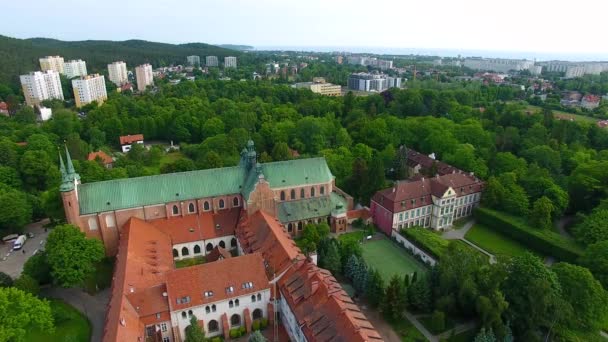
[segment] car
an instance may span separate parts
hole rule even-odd
[[[13,250],[20,250],[26,242],[27,238],[25,235],[20,235],[17,240],[14,241],[13,246]]]
[[[30,232],[29,232],[26,234],[28,238],[33,238],[35,236],[34,233]]]

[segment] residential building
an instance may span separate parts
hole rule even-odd
[[[136,143],[139,144],[144,144],[144,138],[143,134],[136,134],[132,135],[120,136],[119,139],[121,147],[122,152],[125,153],[130,151],[131,150],[131,146]]]
[[[462,217],[470,216],[474,210],[479,204],[484,186],[484,183],[471,173],[467,173],[449,165],[435,160],[434,155],[429,156],[407,149],[407,163],[410,179],[396,182],[393,187],[379,191],[372,198],[370,208],[374,223],[386,234],[390,236],[401,229],[416,226],[438,230],[450,229],[454,221]]]
[[[6,102],[2,101],[0,101],[0,114],[4,115],[5,116],[9,116],[9,112],[8,105]]]
[[[396,78],[390,77],[384,74],[374,73],[367,73],[361,72],[359,73],[355,73],[350,75],[348,81],[348,89],[368,92],[371,91],[375,91],[380,92],[392,87],[401,87],[401,78]]]
[[[471,69],[476,70],[493,71],[497,72],[506,73],[510,71],[516,71],[527,70],[534,65],[534,61],[527,60],[513,59],[484,58],[466,58],[464,61],[464,66]]]
[[[128,83],[128,73],[126,63],[122,61],[116,61],[107,65],[108,70],[109,80],[113,83],[118,87],[120,87]]]
[[[105,83],[105,76],[97,74],[93,74],[80,77],[79,79],[73,79],[72,84],[74,92],[74,96],[76,107],[78,108],[95,101],[99,104],[103,103],[107,99],[107,95]]]
[[[60,74],[64,74],[64,58],[60,56],[45,56],[47,57],[40,58],[39,61],[41,70],[44,71],[52,70],[57,72]]]
[[[216,56],[206,56],[205,61],[205,65],[208,67],[217,67],[219,66],[218,57]]]
[[[201,65],[200,60],[200,56],[192,55],[193,56],[188,56],[186,57],[187,63],[188,65],[193,66],[197,66],[197,67]]]
[[[32,72],[26,75],[21,75],[20,79],[26,103],[30,106],[40,105],[42,101],[50,99],[57,99],[62,100],[64,99],[59,72],[52,70],[48,70],[43,72],[35,71],[37,72]]]
[[[309,88],[312,92],[317,93],[322,95],[333,96],[341,96],[341,86],[323,82],[324,83],[306,82],[300,82],[291,86],[297,88]]]
[[[153,73],[151,64],[144,64],[136,67],[136,73],[137,89],[142,92],[146,90],[147,86],[154,86],[153,77]]]
[[[67,78],[70,79],[77,77],[84,76],[88,75],[85,61],[78,59],[80,60],[71,60],[64,63],[64,72]]]
[[[37,106],[36,109],[37,115],[38,113],[38,118],[42,121],[47,121],[52,118],[52,108],[49,108],[41,106]]]
[[[538,65],[534,65],[529,68],[531,75],[536,76],[540,75],[542,72],[542,66]]]
[[[601,99],[599,96],[589,94],[582,97],[581,101],[580,106],[585,109],[592,110],[598,107],[599,107]]]
[[[102,150],[94,152],[90,152],[87,157],[88,162],[89,161],[98,161],[104,165],[104,167],[108,168],[108,169],[112,168],[113,162],[113,158]]]
[[[374,57],[364,56],[349,56],[347,59],[348,64],[367,66],[372,66],[384,71],[393,68],[393,60],[384,60],[378,59]]]
[[[236,68],[237,66],[237,57],[232,56],[228,56],[224,58],[224,68]]]
[[[342,64],[343,62],[343,56],[339,55],[338,56],[334,56],[333,59],[337,64]]]
[[[582,77],[585,73],[585,66],[571,65],[566,68],[565,74],[565,78],[573,78]]]

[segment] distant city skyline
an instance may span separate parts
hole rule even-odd
[[[273,47],[290,47],[294,49],[326,51],[334,47],[347,47],[353,52],[454,55],[537,59],[608,60],[608,45],[603,44],[604,18],[608,5],[594,0],[581,0],[569,6],[560,6],[554,2],[546,0],[533,1],[515,0],[504,6],[481,0],[467,0],[459,2],[440,0],[433,2],[432,7],[422,2],[380,0],[372,2],[360,0],[342,1],[310,0],[304,3],[285,3],[279,0],[238,0],[215,2],[187,0],[178,3],[156,3],[140,0],[123,1],[111,0],[103,2],[81,1],[65,6],[34,0],[22,0],[3,3],[3,19],[0,23],[0,34],[18,38],[44,37],[65,40],[123,40],[136,39],[172,43],[199,42],[213,44],[234,44],[251,45],[258,49]]]

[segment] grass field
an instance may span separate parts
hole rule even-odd
[[[417,271],[419,277],[420,276],[427,273],[427,268],[388,239],[384,238],[380,240],[372,240],[362,244],[363,257],[368,265],[378,270],[386,283],[389,281],[392,276],[396,274],[402,277],[406,274],[412,274]]]
[[[424,336],[417,328],[412,325],[410,321],[406,319],[403,319],[396,322],[388,322],[392,327],[394,331],[398,334],[402,342],[424,342],[428,340]]]
[[[200,264],[207,262],[206,261],[204,256],[196,256],[198,257],[189,258],[178,260],[175,261],[175,268],[180,268],[192,266]]]
[[[89,342],[91,334],[91,326],[87,318],[74,308],[63,301],[51,299],[50,302],[51,308],[55,322],[55,332],[49,335],[48,331],[29,330],[25,336],[23,341],[34,342],[61,342],[65,341],[76,342]]]
[[[553,114],[556,119],[571,119],[575,121],[589,122],[596,123],[599,119],[588,116],[570,113],[562,111],[556,110],[552,110]],[[532,112],[542,112],[542,108],[537,106],[531,105],[527,105],[525,110]]]
[[[533,252],[517,242],[499,233],[479,224],[475,224],[467,233],[465,237],[469,241],[473,243],[492,254],[496,255],[515,256],[520,255],[527,251]]]

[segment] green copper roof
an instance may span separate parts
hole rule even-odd
[[[242,193],[247,201],[258,180],[258,175],[255,167],[248,170],[244,164],[239,166],[142,177],[83,184],[79,186],[79,202],[81,215],[113,210],[165,203],[180,200],[184,200],[229,194]],[[292,186],[330,182],[333,178],[324,158],[313,158],[260,164],[261,172],[272,188],[288,187]]]
[[[179,200],[185,200],[227,194],[239,193],[245,176],[245,169],[241,167],[226,167],[226,168],[203,170],[114,180],[79,185],[79,194],[80,213],[85,214],[136,207],[147,205],[159,204]]]
[[[342,196],[336,193],[331,193],[330,196],[317,197],[299,200],[281,202],[278,206],[278,217],[281,222],[288,222],[304,220],[317,217],[342,214],[346,212],[347,202]]]

